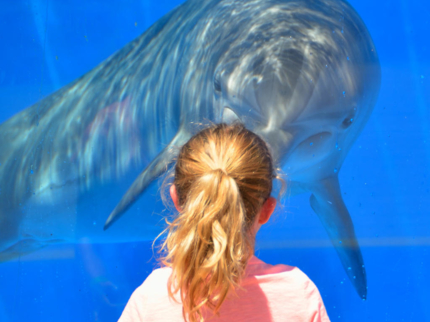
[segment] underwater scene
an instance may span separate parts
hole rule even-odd
[[[430,321],[430,277],[427,272],[430,265],[430,3],[422,0],[363,1],[321,0],[159,0],[85,0],[65,1],[41,0],[0,0],[0,310],[0,322],[35,321],[117,321],[132,293],[157,266],[157,244],[152,241],[166,228],[165,219],[174,216],[174,207],[163,205],[161,184],[174,163],[177,150],[203,125],[238,120],[268,142],[277,165],[286,179],[287,188],[272,218],[258,233],[255,254],[266,263],[298,266],[318,287],[331,321]],[[275,198],[281,186],[275,182]]]

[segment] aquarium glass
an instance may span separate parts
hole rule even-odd
[[[257,238],[256,255],[265,262],[272,264],[282,263],[298,267],[309,276],[319,289],[331,320],[352,322],[371,321],[430,321],[430,278],[428,272],[430,262],[430,3],[422,0],[350,0],[351,4],[361,17],[370,32],[380,59],[381,71],[381,87],[377,103],[363,130],[351,148],[339,172],[340,189],[353,221],[367,274],[368,292],[366,301],[359,297],[347,276],[321,222],[310,206],[308,193],[290,196],[287,191],[270,222],[261,229]],[[131,294],[157,266],[152,241],[164,227],[164,218],[174,210],[165,208],[160,196],[162,177],[155,181],[112,228],[121,238],[95,238],[89,233],[74,243],[62,243],[57,220],[62,215],[67,224],[62,228],[72,232],[80,227],[91,226],[102,235],[104,222],[112,210],[111,205],[119,202],[136,177],[132,175],[120,185],[106,185],[101,171],[98,186],[82,196],[70,188],[70,182],[64,182],[64,186],[46,186],[53,191],[45,202],[50,204],[48,216],[43,205],[23,201],[14,212],[6,204],[16,201],[1,199],[0,222],[4,236],[10,233],[7,224],[22,213],[34,212],[34,218],[19,229],[29,244],[23,243],[8,253],[0,263],[0,322],[34,321],[117,321]],[[77,80],[146,31],[149,27],[182,2],[173,0],[86,0],[64,1],[42,0],[0,0],[0,131],[6,131],[3,125],[22,111]],[[19,156],[28,160],[28,167],[0,190],[0,196],[20,184],[20,180],[31,182],[39,169],[30,166],[37,156],[37,146],[45,147],[43,140],[57,140],[47,132],[42,140],[36,141],[28,134]],[[105,115],[99,115],[91,126],[107,129],[120,110],[128,104],[128,97],[109,102]],[[73,131],[69,123],[85,115],[74,115],[65,120],[60,115],[56,121],[66,131]],[[88,127],[72,137],[71,145],[91,136],[93,127]],[[67,171],[67,162],[75,162],[78,155],[71,153],[56,165]],[[13,140],[0,143],[0,148],[9,149],[17,143]],[[33,239],[35,234],[45,236],[49,243]],[[113,142],[114,149],[122,149],[121,142]],[[123,131],[132,131],[127,124],[126,114]],[[0,150],[0,168],[6,163]],[[28,185],[28,201],[34,193]],[[21,134],[29,129],[21,125],[19,130]],[[2,172],[1,181],[11,177]],[[49,233],[55,233],[60,237],[50,239]],[[151,162],[150,158],[141,161],[145,166]],[[84,185],[88,178],[79,178]],[[107,93],[100,92],[100,100]]]

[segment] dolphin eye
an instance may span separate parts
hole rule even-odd
[[[342,128],[345,129],[351,126],[354,121],[356,112],[356,108],[354,108],[348,115],[343,121],[341,125]]]
[[[219,79],[218,78],[214,78],[214,90],[218,93],[222,92],[221,91],[221,84]]]
[[[348,117],[344,119],[342,123],[342,128],[345,129],[349,127],[353,122],[353,118],[352,117]]]

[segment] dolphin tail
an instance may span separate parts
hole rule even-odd
[[[60,239],[48,240],[45,241],[34,238],[30,235],[26,235],[24,239],[18,241],[6,249],[0,252],[0,263],[12,260],[24,256],[41,249],[51,244],[58,243],[62,243],[66,241]]]
[[[319,217],[327,232],[337,252],[343,266],[350,280],[354,286],[360,298],[366,299],[367,295],[367,280],[362,255],[356,237],[352,221],[342,198],[339,185],[338,176],[336,175],[319,181],[313,188],[310,203],[312,208]]]
[[[26,239],[17,242],[11,246],[0,253],[0,262],[4,262],[12,260],[28,254],[35,251],[43,248],[49,244],[47,243],[40,243],[39,241],[32,239]]]
[[[0,208],[0,263],[16,257],[12,255],[14,251],[13,245],[19,241],[19,225],[21,221],[23,216],[21,212],[12,213],[9,207],[4,214]],[[0,204],[6,204],[7,200],[0,198]]]
[[[191,136],[187,130],[179,130],[178,132],[172,140],[142,172],[138,176],[107,219],[104,226],[104,230],[106,230],[125,213],[140,196],[152,181],[166,171],[174,159],[175,156],[172,150],[173,147],[178,146],[182,146]]]

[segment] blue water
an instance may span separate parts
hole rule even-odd
[[[342,191],[353,220],[367,270],[368,284],[368,300],[363,302],[355,293],[319,220],[310,208],[307,195],[286,199],[269,224],[262,228],[258,237],[257,256],[269,263],[283,263],[299,266],[318,286],[332,321],[430,321],[430,278],[428,274],[430,262],[430,4],[426,1],[411,0],[349,1],[361,16],[370,31],[379,54],[382,71],[382,85],[378,102],[368,123],[349,153],[339,174]],[[77,0],[71,2],[39,0],[0,0],[0,123],[87,72],[142,33],[153,23],[181,2],[166,0],[155,1],[129,0],[125,1]],[[85,240],[79,245],[54,245],[18,259],[0,264],[0,321],[116,321],[133,290],[142,283],[154,266],[150,241],[118,244],[95,244]],[[155,185],[146,194],[145,209],[138,212],[143,216],[160,216],[163,208]]]

